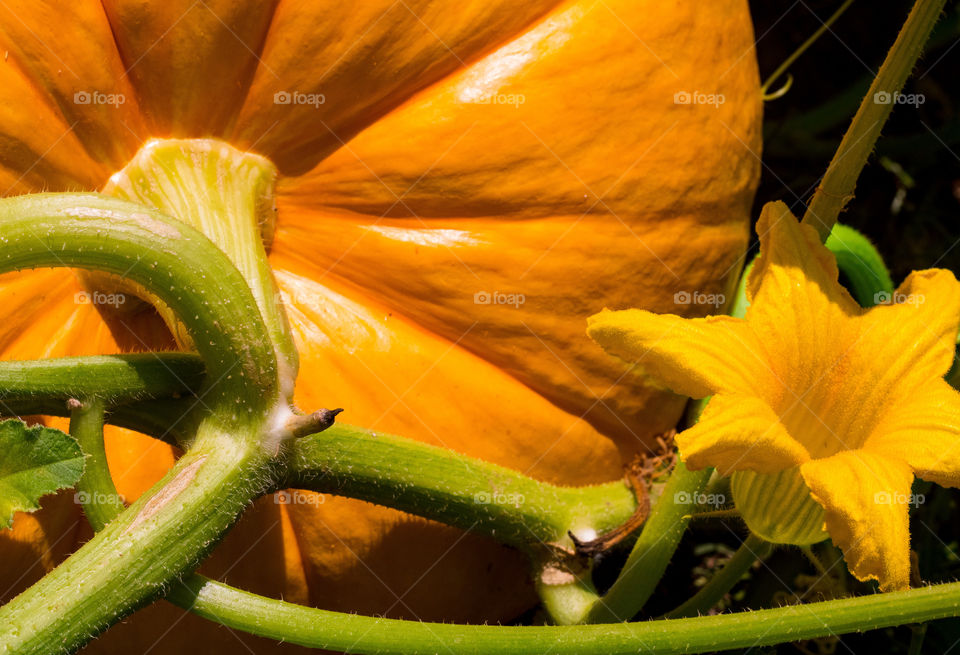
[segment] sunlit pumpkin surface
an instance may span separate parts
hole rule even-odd
[[[6,0],[0,10],[0,192],[10,195],[47,190],[98,190],[151,137],[215,137],[270,158],[279,168],[277,230],[269,253],[302,359],[295,400],[303,408],[344,407],[343,421],[448,447],[555,483],[578,484],[615,479],[624,461],[677,421],[684,399],[644,385],[640,372],[610,358],[584,335],[586,317],[601,310],[634,307],[693,316],[717,312],[713,304],[677,304],[674,294],[730,295],[748,238],[748,211],[759,172],[760,102],[751,23],[743,0],[669,4],[643,0],[529,1],[187,1],[79,0],[69,3]],[[324,608],[429,620],[508,621],[535,603],[523,557],[492,542],[360,501],[305,495],[297,506],[259,500],[201,570],[242,588]],[[0,352],[5,360],[170,348],[173,344],[158,317],[77,303],[81,285],[68,269],[0,275]],[[14,531],[0,534],[0,592],[14,595],[67,555],[91,534],[71,494],[60,494],[33,515],[17,515]],[[243,640],[260,652],[283,648],[236,635],[160,603],[119,624],[86,652],[239,651]],[[121,494],[134,499],[172,465],[175,455],[168,445],[114,428],[108,434],[108,457]]]

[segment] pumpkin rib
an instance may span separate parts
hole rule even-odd
[[[395,297],[373,299],[367,287],[330,269],[325,274],[342,291],[362,300],[365,306],[375,308],[418,329],[429,333],[468,355],[499,369],[518,385],[540,397],[557,411],[586,422],[615,444],[623,461],[630,461],[637,453],[649,451],[648,434],[660,434],[670,429],[676,423],[671,417],[680,413],[687,400],[665,390],[648,391],[640,410],[650,415],[638,421],[622,418],[613,411],[603,394],[589,402],[586,406],[575,396],[564,395],[544,381],[532,378],[524,368],[516,366],[513,361],[475,343],[463,341],[446,327],[443,319],[425,320],[422,313],[412,314],[405,310],[410,307]],[[607,394],[619,385],[635,396],[636,390],[632,383],[638,378],[625,372],[629,367],[613,360],[604,363],[612,370],[605,386]],[[313,262],[301,256],[285,252],[281,244],[276,259],[271,255],[271,262],[280,262],[285,257],[291,257],[309,270]],[[298,266],[284,266],[278,263],[275,270],[297,271]],[[551,359],[557,356],[545,349],[542,356]],[[586,387],[587,383],[579,378],[576,385]],[[509,461],[499,463],[514,468]],[[441,447],[450,448],[446,443],[438,443]],[[612,474],[608,479],[615,479],[618,474]],[[565,481],[558,479],[552,481],[560,483]],[[410,435],[409,428],[403,434]],[[521,470],[526,475],[530,470]]]
[[[22,67],[18,65],[19,78],[27,85],[28,85],[37,96],[45,100],[44,104],[45,108],[55,114],[59,120],[59,126],[64,134],[72,133],[72,129],[61,109],[47,89],[43,88],[39,81],[35,79],[34,75],[29,75]],[[80,189],[63,189],[67,191],[80,190],[84,187],[83,182],[76,180]],[[23,174],[24,176],[30,172],[26,171]],[[18,182],[23,179],[22,176]],[[29,192],[36,192],[32,190]]]
[[[250,49],[255,60],[255,64],[241,82],[243,86],[243,91],[237,104],[238,108],[243,106],[249,98],[258,69],[263,65],[262,57],[265,46],[272,29],[279,5],[284,0],[274,0],[271,4],[271,10],[256,48]],[[229,140],[236,128],[240,113],[239,109],[229,114],[221,130],[225,139]],[[250,145],[250,150],[256,150],[256,142]]]
[[[38,319],[47,318],[52,314],[46,300],[51,297],[58,300],[69,291],[71,273],[63,269],[32,269],[23,271],[7,273],[0,277],[0,323],[3,327],[0,337],[0,353],[4,359],[10,359],[9,355],[15,344],[24,337],[24,332],[37,323]],[[25,356],[17,356],[12,359],[36,359],[42,357],[42,352],[38,350]],[[63,304],[55,301],[54,307]]]
[[[558,412],[588,423],[606,437],[625,432],[624,438],[612,439],[620,449],[623,460],[628,461],[637,453],[648,449],[645,440],[636,432],[636,428],[619,419],[614,423],[600,424],[594,417],[602,411],[603,399],[596,399],[584,412],[584,407],[571,399],[560,396],[547,386],[532,379],[508,360],[462,341],[465,335],[457,335],[441,328],[444,321],[424,321],[424,315],[413,315],[407,312],[404,304],[391,297],[374,297],[366,286],[329,268],[319,275],[314,267],[315,262],[298,253],[286,251],[284,242],[274,242],[276,247],[270,254],[271,265],[278,274],[286,272],[310,278],[328,288],[332,287],[355,302],[378,313],[390,316],[392,320],[403,321],[411,328],[428,333],[445,344],[500,370],[519,386],[542,398]],[[673,422],[669,419],[644,426],[658,434],[670,428]],[[679,408],[684,401],[668,392],[662,392],[664,406],[671,402]],[[620,380],[612,373],[608,387],[612,388],[626,375],[619,373]],[[450,445],[441,441],[435,445],[450,449]],[[612,369],[620,366],[612,361],[607,362]],[[500,464],[512,467],[512,463],[506,460]],[[431,430],[432,434],[439,440],[439,435]],[[545,352],[544,357],[551,357],[551,353]],[[334,404],[343,404],[338,401],[329,400]],[[618,474],[614,474],[608,479],[615,479]],[[529,470],[522,470],[523,474],[529,474]],[[404,434],[411,435],[409,428]],[[373,430],[377,425],[368,425]],[[557,483],[563,480],[550,480]],[[295,322],[299,319],[290,317]],[[599,482],[609,480],[593,480]]]
[[[437,36],[433,35],[446,51],[451,53],[457,61],[455,66],[421,80],[431,69],[425,69],[409,78],[409,85],[395,89],[375,103],[365,107],[363,120],[353,119],[347,121],[347,127],[334,125],[332,129],[328,121],[321,121],[315,128],[327,130],[334,138],[336,142],[321,152],[301,153],[300,158],[311,162],[292,165],[288,158],[290,154],[267,147],[257,150],[274,161],[284,175],[303,172],[349,143],[353,136],[379,121],[420,94],[462,70],[471,66],[499,48],[533,29],[565,3],[574,2],[578,0],[553,0],[538,13],[531,16],[527,22],[471,51],[462,57]],[[249,114],[254,111],[250,102],[246,102],[238,113],[231,137],[248,146],[258,141],[243,124]],[[420,21],[420,16],[405,3],[398,3]],[[387,7],[383,15],[395,8],[398,2]],[[273,17],[281,13],[281,6],[285,7],[282,0]],[[258,107],[260,114],[269,114],[269,109]],[[266,61],[261,61],[257,67],[267,66]],[[268,117],[263,123],[275,123]],[[253,86],[259,91],[256,81]],[[248,101],[251,92],[248,88]],[[515,11],[518,7],[510,7]]]
[[[22,134],[0,134],[0,142],[4,146],[0,152],[0,168],[9,174],[12,183],[0,189],[0,195],[53,191],[89,190],[89,183],[76,176],[77,170],[83,170],[88,176],[91,171],[101,171],[100,165],[88,156],[86,150],[73,133],[58,107],[49,101],[49,95],[15,62],[8,61],[0,63],[6,73],[15,72],[17,82],[26,86],[33,98],[24,99],[26,89],[14,90],[10,81],[0,80],[0,107],[16,108],[31,104],[40,104],[31,108],[35,112],[42,112],[47,115],[33,116],[30,125],[19,126],[29,135],[25,140]],[[33,132],[38,121],[43,125],[48,119],[56,122],[56,130],[47,130],[49,140],[45,143],[31,144],[31,138],[38,136]],[[29,152],[31,161],[8,161],[7,153],[18,145]],[[20,95],[19,102],[5,97],[7,89],[13,91],[12,95]],[[73,162],[75,157],[81,161],[76,166],[66,165],[63,160]],[[51,156],[66,150],[70,151],[55,159]],[[105,180],[108,174],[101,172],[96,175]],[[43,178],[39,185],[33,178]],[[0,109],[0,119],[5,118]]]
[[[240,114],[239,108],[243,107],[249,99],[257,73],[263,64],[262,57],[268,39],[273,28],[278,9],[282,0],[274,0],[271,11],[263,31],[262,37],[259,41],[254,55],[256,62],[249,75],[244,80],[244,90],[241,98],[237,105],[238,109],[229,115],[222,129],[223,138],[228,141],[232,140]],[[249,150],[256,151],[256,141],[249,146]]]
[[[104,18],[110,30],[113,49],[117,57],[124,69],[124,75],[129,79],[130,64],[127,60],[119,45],[116,30],[110,19],[104,4],[104,0],[97,0]],[[130,85],[138,103],[138,107],[142,107],[142,99],[136,86],[130,81]],[[135,151],[130,153],[128,159],[134,155]],[[97,186],[98,190],[103,186]],[[107,184],[105,179],[104,184]]]
[[[87,191],[97,187],[134,152],[130,134],[142,127],[139,123],[140,109],[131,87],[118,80],[116,67],[123,64],[110,45],[99,51],[100,44],[112,38],[112,32],[99,0],[80,0],[67,6],[53,6],[45,2],[23,3],[19,0],[9,0],[0,7],[0,14],[9,14],[13,17],[0,16],[0,29],[6,42],[3,48],[18,64],[22,78],[42,96],[47,109],[57,114],[65,130],[77,139],[90,163],[78,161],[69,173],[84,181],[77,186]],[[78,102],[75,93],[120,93],[125,101],[119,106],[94,102]],[[48,45],[51,32],[55,32],[55,46]],[[52,12],[60,22],[49,20]]]
[[[561,408],[502,369],[436,333],[373,301],[357,301],[353,285],[309,281],[278,261],[276,269],[280,291],[289,299],[287,305],[294,334],[301,348],[303,364],[295,398],[299,406],[310,407],[333,403],[346,408],[348,420],[374,430],[385,430],[503,465],[555,484],[588,484],[608,481],[620,477],[620,459],[610,441],[577,415]],[[564,470],[563,462],[574,456],[584,466],[575,472]],[[485,439],[465,438],[478,426]],[[401,367],[394,362],[398,359],[406,363]]]
[[[99,0],[111,27],[115,46],[126,68],[126,74],[136,91],[152,137],[225,137],[228,133],[226,127],[245,98],[261,59],[260,55],[275,12],[276,2],[237,2],[214,0],[203,2],[168,0],[164,3],[144,3],[137,0]]]
[[[746,245],[751,192],[759,174],[759,163],[745,148],[759,149],[759,84],[756,63],[740,55],[753,44],[744,2],[734,0],[709,6],[688,5],[674,11],[670,22],[647,21],[656,3],[615,2],[590,12],[577,2],[565,5],[522,39],[394,111],[307,174],[280,182],[277,199],[280,215],[274,248],[296,250],[312,275],[326,275],[329,268],[432,332],[455,339],[475,320],[480,324],[461,344],[579,416],[590,410],[590,422],[617,440],[627,457],[666,428],[680,413],[681,399],[643,384],[643,374],[607,358],[585,337],[583,317],[604,309],[642,306],[652,311],[701,315],[717,311],[724,303],[678,306],[674,295],[683,292],[730,298],[739,254]],[[462,100],[477,89],[527,94],[526,103],[512,108]],[[684,87],[728,94],[719,106],[676,104],[675,94]],[[524,294],[519,307],[476,305],[474,293]],[[413,220],[390,217],[400,195]],[[608,115],[590,131],[572,127],[600,113]],[[717,89],[713,68],[735,61]],[[577,72],[577,63],[597,73],[586,77]],[[669,71],[649,48],[670,59]],[[472,77],[494,69],[492,81]],[[637,43],[629,33],[631,24],[644,41]],[[472,218],[459,218],[464,206]]]
[[[432,90],[442,85],[451,78],[470,68],[490,55],[507,45],[514,42],[538,27],[556,13],[565,9],[565,5],[577,4],[581,0],[558,0],[556,4],[550,7],[518,31],[510,35],[505,35],[498,41],[494,41],[488,48],[477,51],[465,60],[457,57],[459,64],[442,75],[420,86],[410,89],[408,94],[385,108],[382,112],[368,120],[365,125],[359,125],[344,139],[338,135],[334,135],[340,143],[339,147],[328,153],[326,157],[334,156],[341,149],[348,146],[351,141],[368,127],[388,118],[395,112],[399,111],[408,104],[415,104],[421,98],[430,94]]]

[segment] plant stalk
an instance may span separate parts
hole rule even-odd
[[[72,398],[96,398],[111,406],[128,402],[200,392],[205,376],[203,360],[195,354],[176,352],[152,352],[131,354],[59,358],[23,361],[0,361],[0,402],[7,403],[32,400],[64,402]]]
[[[672,619],[705,614],[715,606],[743,577],[756,561],[765,559],[773,550],[773,545],[756,536],[751,533],[741,545],[731,558],[695,595],[673,610],[666,614],[664,618]]]
[[[146,207],[96,194],[34,194],[0,200],[0,256],[0,270],[7,271],[38,267],[69,267],[102,271],[123,277],[150,290],[178,314],[203,360],[208,376],[204,389],[206,405],[221,418],[238,420],[270,411],[277,404],[279,381],[276,355],[255,301],[245,281],[226,256],[203,235],[187,225]]]
[[[458,527],[488,534],[501,542],[523,548],[542,542],[573,548],[567,533],[604,532],[617,526],[630,517],[636,506],[632,491],[622,481],[577,488],[556,486],[538,481],[506,468],[408,439],[339,424],[321,433],[294,441],[288,461],[289,473],[282,486],[342,495],[398,509]]]
[[[451,651],[461,655],[509,655],[575,654],[632,655],[643,652],[671,655],[706,653],[741,648],[749,649],[786,642],[845,634],[960,615],[960,583],[950,583],[904,591],[747,612],[689,618],[603,625],[551,626],[544,627],[459,625],[396,620],[327,611],[269,599],[194,576],[172,589],[170,596],[179,604],[189,606],[193,612],[234,629],[303,646],[342,652],[377,654],[431,655]]]
[[[825,242],[840,213],[853,197],[856,183],[894,106],[899,103],[900,92],[913,69],[933,28],[940,16],[946,0],[917,0],[901,30],[861,103],[803,217],[803,223],[814,227]]]
[[[235,520],[247,504],[275,482],[272,458],[282,436],[273,424],[280,395],[276,355],[255,302],[242,277],[225,256],[205,237],[187,226],[146,208],[92,194],[40,194],[0,200],[0,270],[64,266],[104,271],[125,277],[153,292],[177,312],[202,357],[209,376],[203,390],[209,411],[203,416],[190,449],[159,483],[47,576],[0,609],[0,651],[22,653],[72,652],[121,618],[159,596],[173,579],[193,569]],[[74,427],[96,439],[98,415],[76,416]]]
[[[118,494],[109,471],[104,443],[103,432],[105,409],[102,401],[93,399],[80,400],[72,399],[68,403],[71,412],[69,432],[77,441],[86,457],[84,472],[77,484],[78,493],[74,496],[80,500],[87,518],[94,530],[98,531],[117,515],[124,507],[123,499]]]
[[[261,494],[270,481],[266,475],[268,455],[252,440],[221,432],[209,420],[193,447],[160,482],[117,517],[73,555],[31,587],[0,609],[0,651],[42,655],[73,651],[128,614],[158,597],[175,578],[195,568],[250,501]]]
[[[713,470],[689,471],[683,462],[678,461],[664,488],[659,500],[655,503],[639,537],[624,566],[622,572],[608,592],[593,606],[585,618],[585,623],[612,623],[628,621],[640,611],[654,591],[677,547],[690,521],[692,505],[690,501],[702,492]]]

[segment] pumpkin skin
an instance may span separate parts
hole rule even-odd
[[[677,422],[684,400],[651,387],[639,373],[608,357],[584,335],[586,317],[606,307],[679,312],[673,296],[680,291],[731,295],[748,237],[749,209],[759,173],[761,103],[749,13],[744,0],[704,3],[466,0],[462,2],[207,1],[81,0],[71,3],[7,0],[0,10],[0,190],[8,195],[46,190],[97,190],[151,137],[215,137],[268,157],[279,167],[277,231],[269,254],[302,356],[295,401],[303,408],[344,407],[347,422],[427,441],[565,485],[619,478],[621,463]],[[247,590],[332,609],[412,618],[477,622],[510,620],[535,602],[523,558],[489,540],[359,501],[326,497],[314,504],[278,505],[261,498],[201,569]],[[153,314],[111,316],[73,300],[81,288],[71,271],[45,270],[0,275],[0,355],[4,360],[169,348],[171,339]],[[80,511],[67,493],[48,498],[35,515],[17,515],[13,529],[0,534],[0,591],[15,594],[89,536]],[[233,652],[238,638],[260,652],[289,649],[207,624],[159,603],[117,625],[86,650],[171,652],[188,647]],[[175,461],[173,449],[141,435],[110,428],[107,455],[120,491],[131,500],[148,488]],[[92,91],[123,96],[123,104],[77,104],[73,94]],[[275,93],[324,94],[318,106],[274,103]],[[723,94],[723,104],[677,104],[675,93]],[[523,294],[523,304],[477,304],[475,293]],[[703,316],[716,308],[693,304],[679,313]]]

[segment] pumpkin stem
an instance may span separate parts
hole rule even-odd
[[[277,354],[285,399],[290,400],[298,367],[298,357],[285,312],[267,257],[274,233],[276,212],[274,194],[277,172],[275,166],[265,157],[239,150],[224,142],[213,139],[152,139],[147,141],[126,166],[112,176],[103,189],[105,194],[153,207],[199,230],[225,253],[243,276],[253,294]],[[157,307],[181,347],[192,350],[193,344],[176,315],[153,295],[133,287],[127,290]],[[118,281],[97,273],[85,275],[87,286],[112,289]]]

